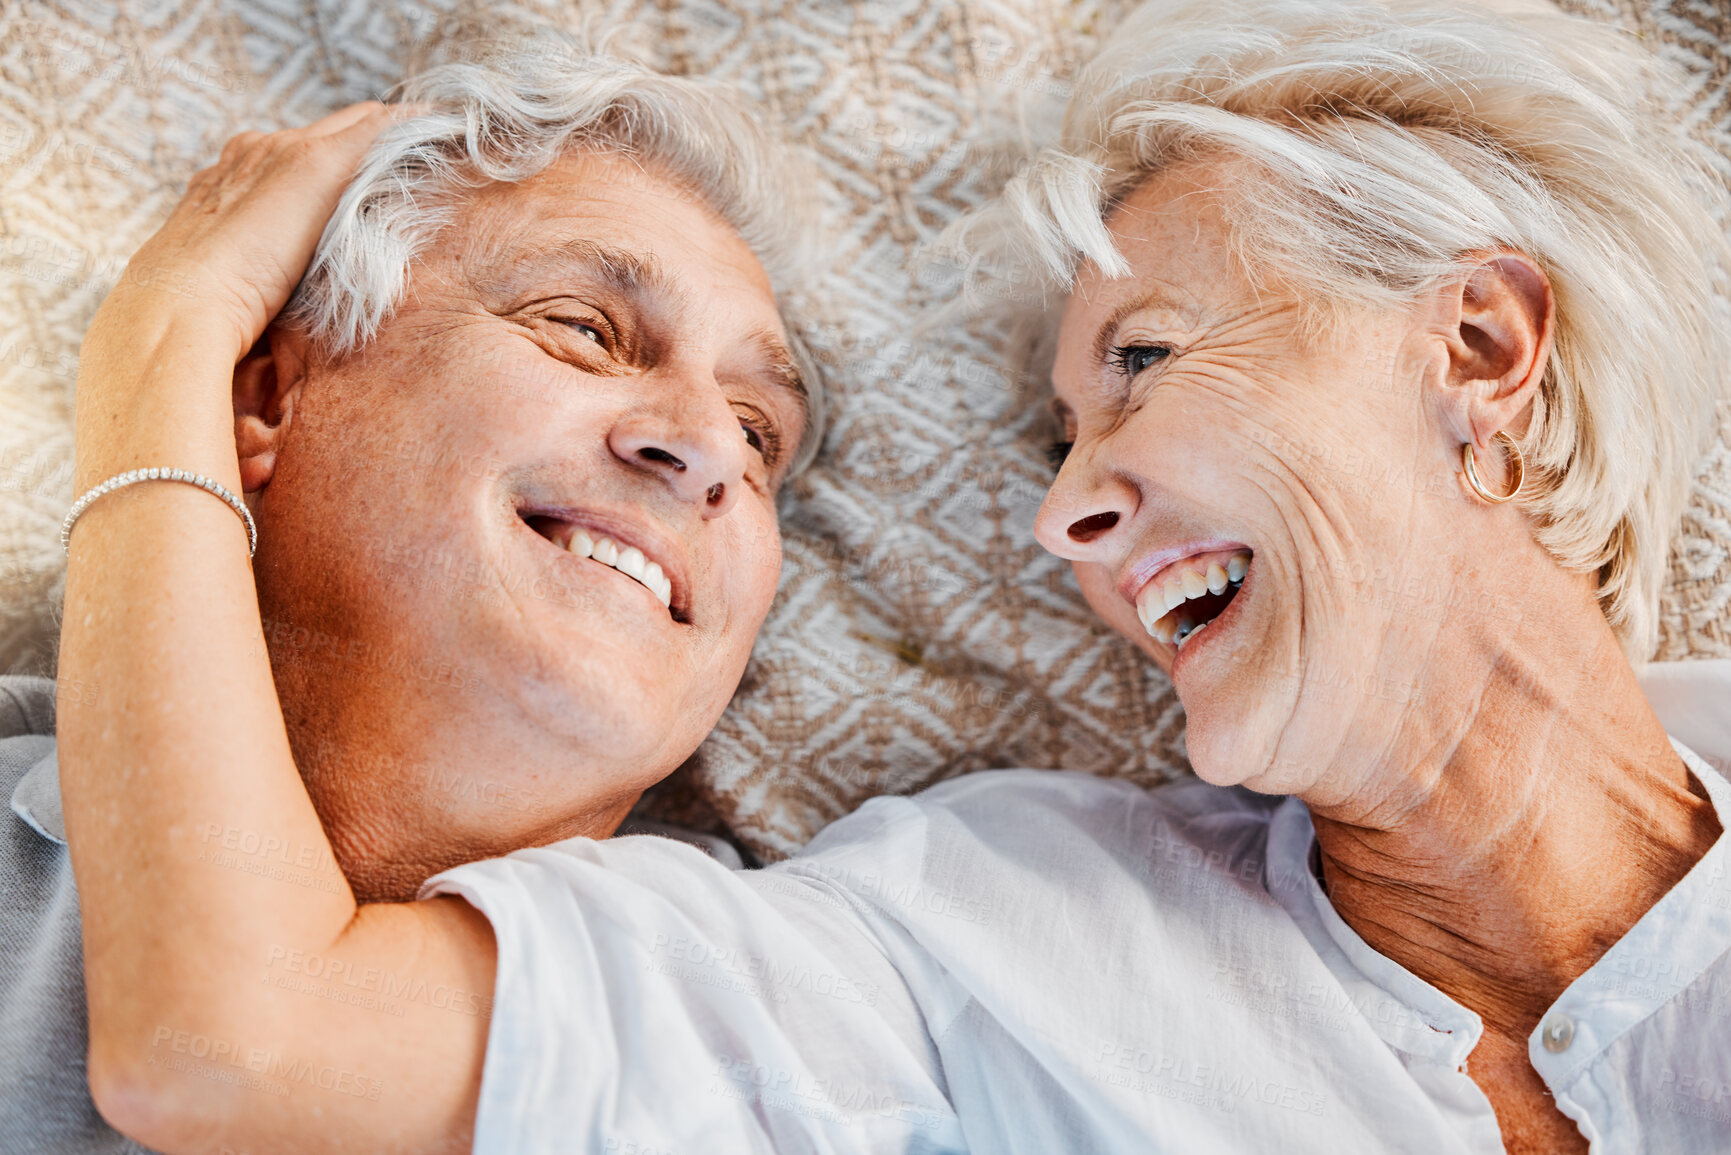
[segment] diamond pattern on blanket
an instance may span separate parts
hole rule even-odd
[[[763,858],[783,856],[874,793],[911,791],[958,772],[1017,764],[1071,768],[1152,783],[1185,772],[1182,713],[1166,679],[1093,618],[1063,564],[1038,549],[1030,527],[1048,476],[1041,391],[1009,368],[1007,331],[990,320],[931,333],[918,328],[950,292],[944,277],[911,273],[912,261],[955,216],[987,198],[1008,172],[1007,132],[1050,123],[1075,70],[1122,0],[966,0],[848,3],[837,0],[545,0],[558,19],[618,30],[613,47],[673,73],[711,75],[739,85],[798,146],[838,224],[823,253],[828,273],[811,315],[813,341],[836,385],[836,417],[819,464],[788,494],[781,592],[744,683],[713,737],[651,801],[661,816],[726,827]],[[79,336],[130,254],[166,215],[187,178],[235,131],[300,123],[388,88],[447,21],[486,12],[461,0],[171,0],[97,5],[19,0],[0,9],[0,453],[0,670],[50,672],[63,565],[54,535],[71,495],[71,403]],[[1731,407],[1717,448],[1706,460],[1673,553],[1659,657],[1731,656]],[[1570,8],[1625,23],[1680,63],[1696,82],[1692,117],[1731,159],[1731,30],[1724,16],[1689,0],[1569,0]]]

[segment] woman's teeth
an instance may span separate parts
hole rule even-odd
[[[592,535],[586,530],[576,528],[565,547],[573,554],[598,561],[633,578],[655,595],[664,607],[669,607],[671,599],[671,583],[658,563],[647,560],[642,552],[635,547],[621,547],[609,537]]]
[[[1215,560],[1208,563],[1184,564],[1168,573],[1161,582],[1148,584],[1137,598],[1136,606],[1139,619],[1150,636],[1164,643],[1177,643],[1181,649],[1184,642],[1220,614],[1243,583],[1251,557],[1250,552],[1240,551],[1221,561]],[[1207,598],[1207,604],[1193,605],[1187,604]]]

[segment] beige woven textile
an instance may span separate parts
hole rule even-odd
[[[1030,527],[1047,479],[1041,397],[1006,368],[1003,328],[988,322],[916,338],[915,326],[954,292],[943,272],[915,276],[911,257],[1003,179],[1006,130],[1038,131],[1121,0],[839,3],[834,0],[619,0],[548,8],[560,18],[624,27],[616,46],[670,72],[712,75],[738,84],[811,160],[835,223],[815,341],[837,387],[836,415],[823,457],[786,500],[786,556],[779,597],[743,687],[715,734],[654,804],[663,816],[721,821],[763,858],[782,856],[874,793],[911,791],[961,771],[1017,764],[1078,769],[1154,782],[1185,771],[1182,714],[1166,679],[1092,619],[1065,567],[1035,545]],[[0,10],[0,670],[50,672],[62,562],[54,534],[70,499],[71,407],[79,337],[128,256],[167,214],[186,178],[238,130],[293,125],[387,88],[460,0],[121,0],[117,3],[10,0]],[[1731,656],[1731,408],[1675,544],[1659,657]],[[1569,0],[1574,8],[1628,24],[1691,73],[1697,123],[1731,159],[1731,21],[1702,0]]]

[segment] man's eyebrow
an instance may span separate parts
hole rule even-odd
[[[796,361],[786,343],[779,335],[769,330],[759,330],[748,339],[770,371],[769,378],[772,383],[792,394],[802,407],[808,407],[809,390]]]
[[[583,238],[569,238],[548,245],[524,256],[520,264],[535,269],[574,264],[582,266],[597,275],[612,289],[631,296],[659,295],[672,297],[683,304],[686,292],[651,254],[630,252]]]
[[[1094,364],[1106,362],[1113,347],[1116,331],[1125,319],[1134,314],[1149,308],[1163,308],[1178,312],[1184,311],[1187,305],[1161,288],[1156,287],[1117,306],[1098,329],[1093,344]]]
[[[674,280],[651,254],[635,253],[611,247],[583,238],[570,238],[546,246],[525,257],[522,264],[535,268],[571,263],[579,264],[598,274],[611,288],[632,296],[658,294],[670,296],[683,305],[687,299],[686,289]],[[803,409],[809,409],[809,389],[801,371],[785,340],[773,330],[760,329],[746,339],[768,369],[770,383],[790,393]]]

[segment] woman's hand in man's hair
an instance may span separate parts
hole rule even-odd
[[[124,317],[154,317],[160,310],[183,315],[190,304],[235,328],[235,359],[245,354],[288,300],[305,271],[327,223],[370,145],[403,109],[367,101],[349,106],[306,126],[269,133],[245,131],[228,141],[217,162],[193,175],[183,197],[161,228],[133,256],[118,291],[105,302],[98,324],[124,323]]]

